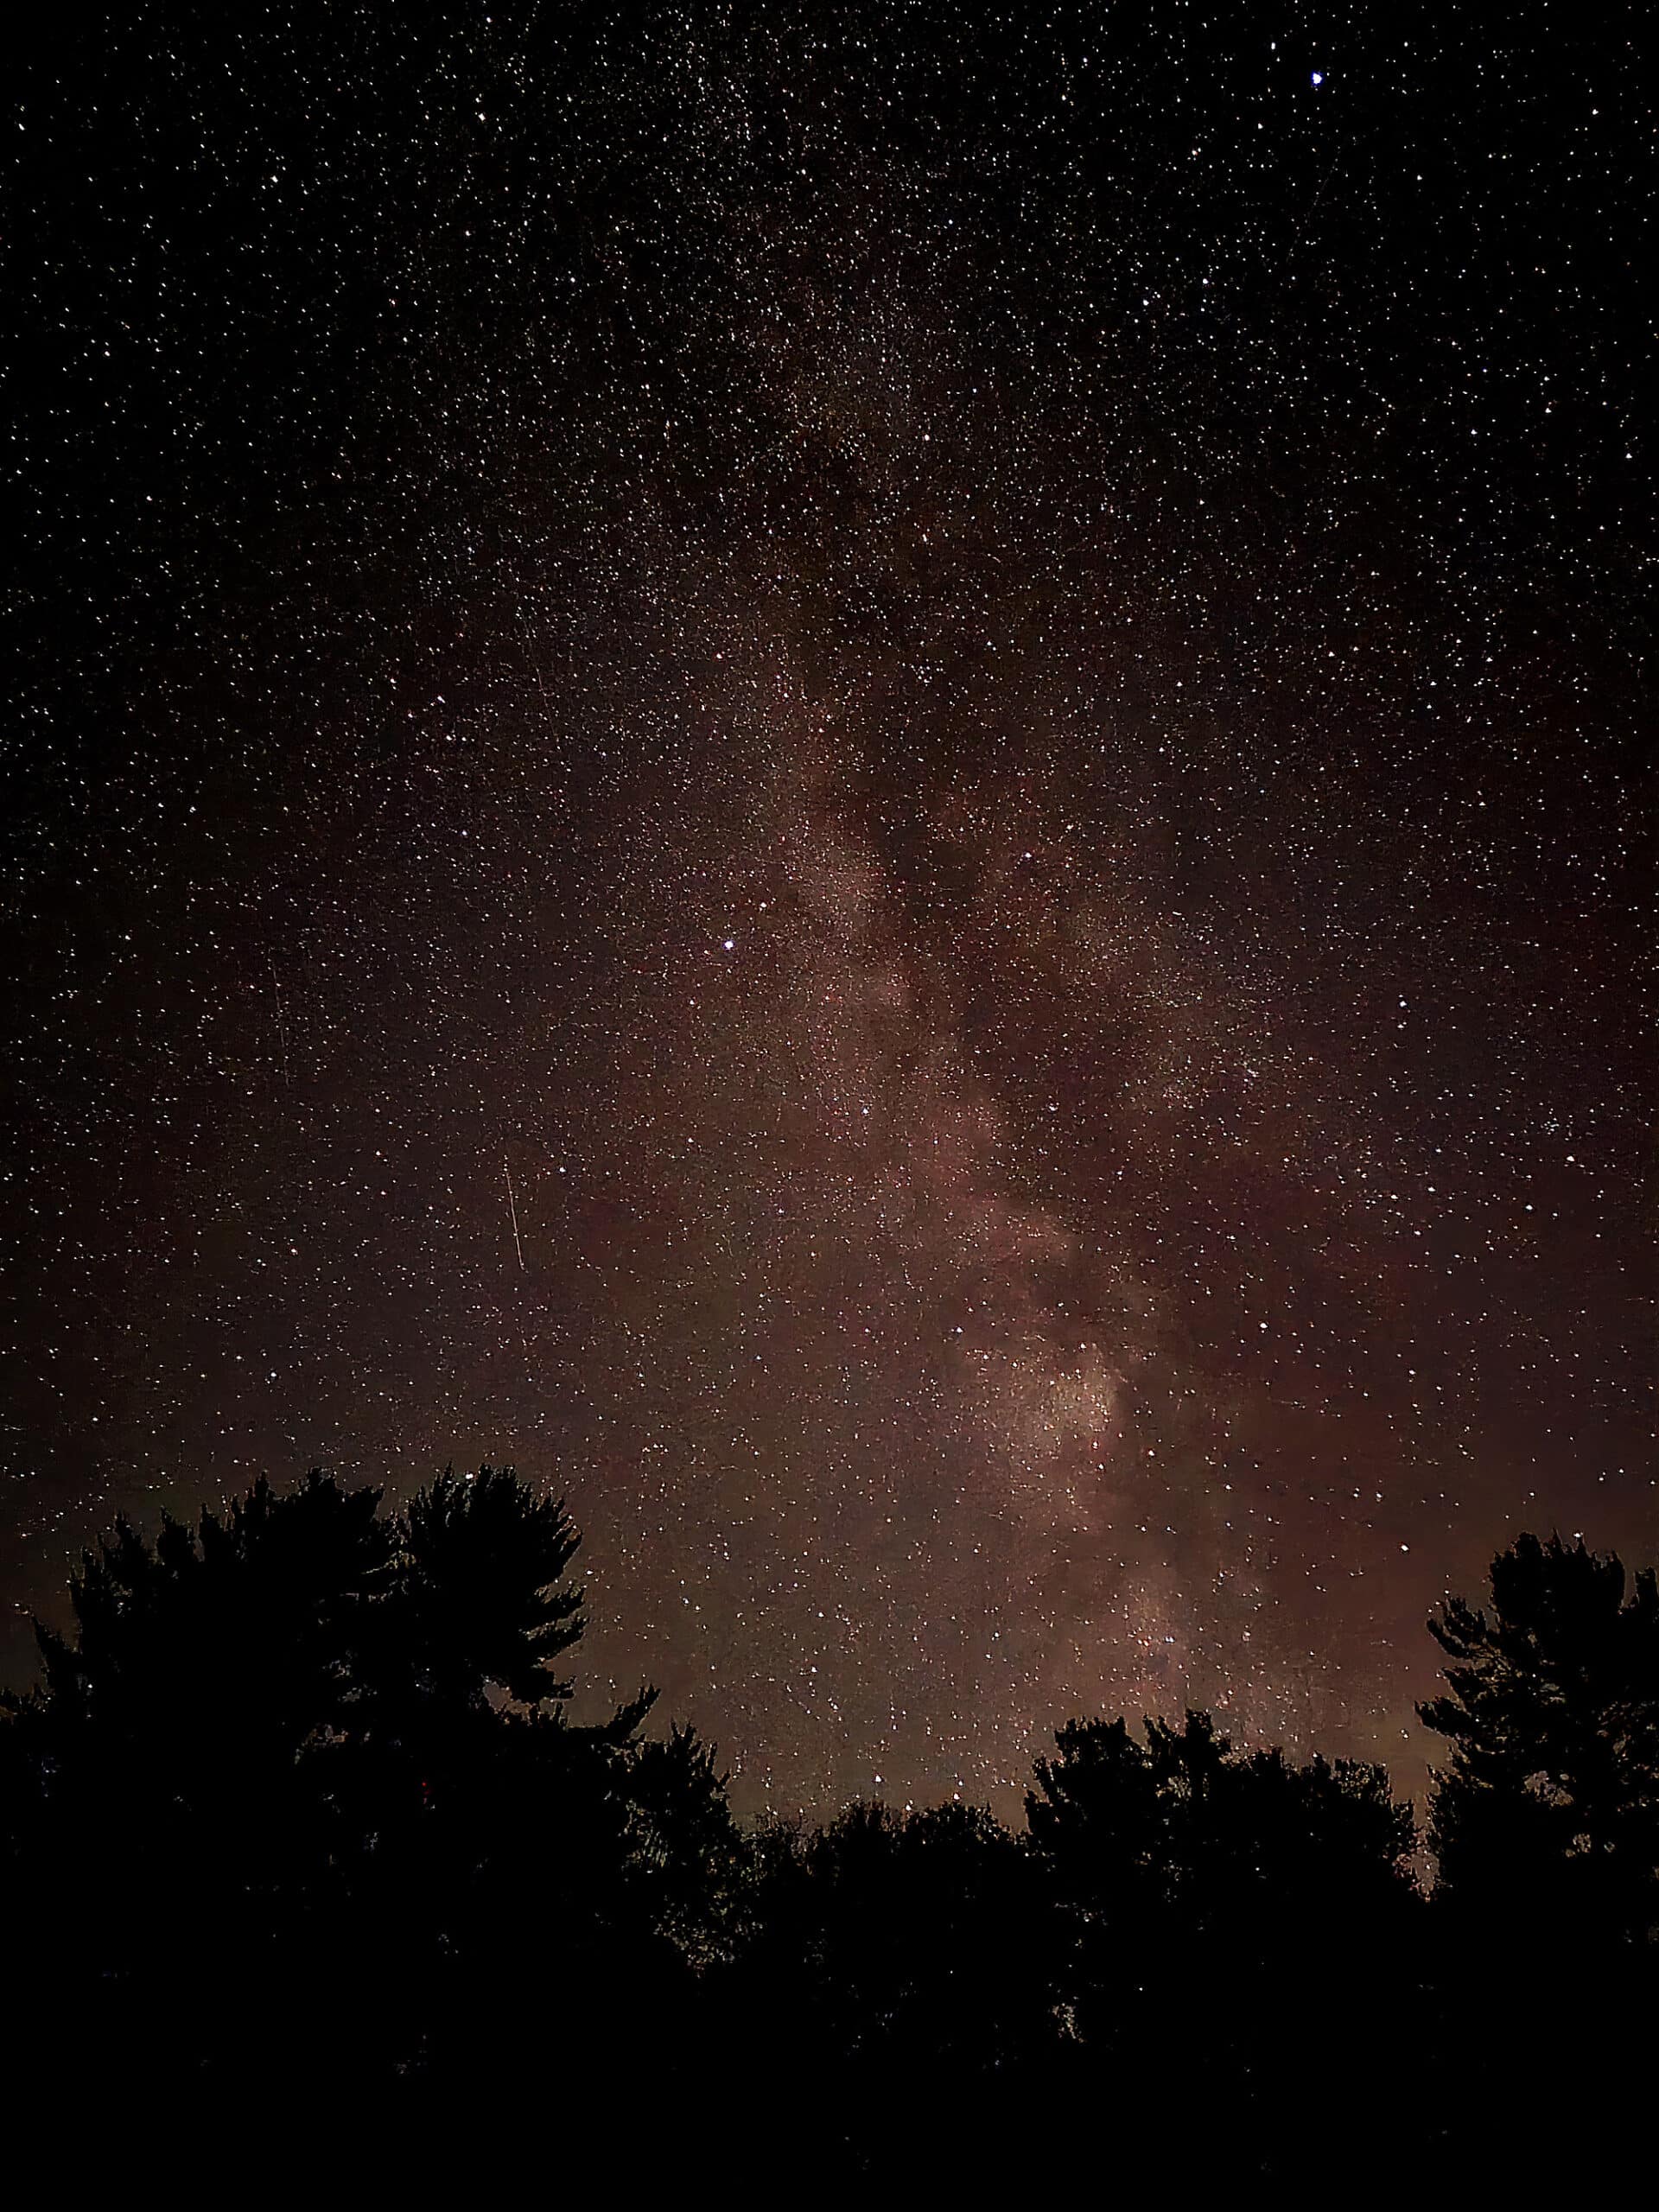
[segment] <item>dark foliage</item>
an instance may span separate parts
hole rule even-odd
[[[823,1830],[736,1827],[713,1752],[687,1727],[647,1739],[648,1691],[597,1725],[574,1724],[558,1666],[582,1636],[581,1594],[566,1579],[579,1541],[563,1506],[492,1469],[442,1478],[397,1514],[320,1474],[145,1538],[124,1523],[73,1581],[73,1632],[41,1631],[42,1686],[5,1701],[0,1731],[0,1839],[10,1897],[7,2091],[46,2140],[94,2110],[149,2127],[189,2114],[194,2142],[246,2163],[245,2115],[256,2107],[279,2160],[285,2114],[316,2158],[361,2155],[383,2174],[506,2173],[556,2123],[566,2183],[671,2179],[705,2119],[755,2161],[807,2158],[821,2185],[1020,2187],[1061,2157],[1060,2115],[1112,2110],[1132,2123],[1111,2156],[1118,2188],[1329,2177],[1383,2145],[1461,2182],[1569,2175],[1582,2157],[1546,2117],[1573,2100],[1638,2100],[1653,2059],[1659,1752],[1659,1607],[1652,1573],[1526,1536],[1494,1564],[1490,1614],[1454,1600],[1431,1625],[1448,1656],[1447,1693],[1422,1709],[1452,1750],[1432,1804],[1441,1878],[1431,1899],[1414,1877],[1414,1821],[1380,1768],[1234,1748],[1210,1719],[1071,1721],[1037,1765],[1022,1836],[975,1807],[853,1805]],[[1612,2177],[1640,2144],[1619,2135],[1598,2169]]]
[[[1041,1891],[1029,1853],[984,1810],[954,1803],[914,1812],[857,1803],[817,1834],[773,1827],[755,1840],[750,1919],[729,1968],[714,1985],[728,2042],[755,2089],[764,2139],[779,2152],[789,2141],[812,2140],[827,2171],[937,2184],[961,2164],[979,2181],[1011,2163],[1020,2125],[1049,2084],[1041,2069],[1061,2048]]]
[[[550,1675],[551,1664],[582,1636],[582,1592],[559,1586],[579,1543],[562,1503],[532,1498],[512,1472],[483,1468],[475,1478],[460,1478],[450,1470],[414,1499],[404,1520],[393,1623],[397,1655],[416,1671],[423,1694],[475,1710],[493,1688],[531,1707],[569,1695],[569,1687]]]
[[[1570,1917],[1580,1935],[1644,1945],[1659,1935],[1659,1586],[1651,1570],[1637,1573],[1630,1596],[1619,1560],[1526,1535],[1492,1563],[1491,1613],[1454,1599],[1428,1625],[1448,1657],[1448,1693],[1420,1707],[1424,1723],[1447,1740],[1452,1757],[1434,1785],[1431,1832],[1446,1895],[1490,1915]]]
[[[1440,1876],[1436,1898],[1442,2064],[1459,2087],[1446,2112],[1453,2133],[1482,2105],[1515,2107],[1535,2115],[1526,2156],[1583,2178],[1583,2150],[1568,2157],[1568,2113],[1605,2113],[1610,2125],[1591,2163],[1603,2178],[1654,2166],[1637,2130],[1659,2056],[1659,1600],[1652,1570],[1638,1572],[1629,1592],[1624,1564],[1574,1544],[1525,1535],[1492,1562],[1490,1610],[1454,1599],[1428,1624],[1447,1657],[1447,1692],[1419,1708],[1427,1726],[1446,1740],[1450,1758],[1433,1782],[1430,1831]]]
[[[9,1706],[4,1841],[14,1892],[30,1900],[10,2018],[27,2024],[13,2078],[33,2072],[37,2096],[78,2096],[89,2079],[130,2101],[223,2099],[254,2080],[328,2102],[342,2079],[415,2110],[426,2093],[513,2094],[561,2078],[593,2096],[630,2076],[645,2032],[665,2035],[687,1990],[697,1899],[664,1911],[639,1833],[731,1832],[717,1778],[690,1737],[653,1761],[638,1739],[649,1693],[594,1727],[568,1724],[552,1665],[580,1637],[579,1595],[563,1580],[578,1541],[562,1506],[537,1498],[509,1471],[447,1474],[389,1520],[375,1491],[347,1491],[320,1474],[285,1497],[262,1484],[226,1516],[165,1524],[153,1546],[124,1523],[73,1580],[74,1636],[41,1632],[44,1688]]]
[[[1276,1750],[1236,1754],[1205,1713],[1189,1713],[1180,1727],[1149,1719],[1139,1741],[1122,1721],[1073,1723],[1058,1732],[1056,1757],[1040,1761],[1027,1807],[1033,1851],[1045,1868],[1065,1934],[1059,1981],[1090,2071],[1176,2126],[1194,2076],[1204,2081],[1213,2133],[1190,2152],[1224,2173],[1246,2147],[1255,2170],[1291,2177],[1313,2143],[1351,2136],[1400,2060],[1421,1904],[1410,1873],[1415,1833],[1410,1808],[1395,1802],[1382,1769],[1317,1759],[1299,1766]],[[1300,2122],[1294,2139],[1281,2126],[1287,2083],[1295,2083]]]

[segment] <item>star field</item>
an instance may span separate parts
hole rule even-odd
[[[33,54],[10,112],[14,345],[25,371],[9,463],[22,547],[8,601],[6,1345],[1,1516],[12,1678],[73,1555],[118,1510],[149,1514],[321,1462],[406,1490],[445,1462],[504,1461],[567,1492],[586,1541],[594,1678],[650,1679],[720,1744],[741,1803],[822,1807],[854,1794],[1009,1799],[1037,1738],[1066,1714],[1213,1706],[1244,1736],[1387,1758],[1411,1783],[1433,1658],[1422,1617],[1524,1525],[1650,1557],[1656,1536],[1642,982],[1651,944],[1645,412],[1636,404],[1647,118],[1620,24],[1522,9],[1499,41],[1449,10],[1060,10],[454,7],[139,10]]]

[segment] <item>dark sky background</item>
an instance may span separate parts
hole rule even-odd
[[[12,543],[5,612],[3,1674],[29,1674],[29,1618],[118,1510],[153,1517],[320,1461],[404,1492],[445,1462],[506,1461],[566,1493],[587,1535],[591,1682],[654,1680],[720,1743],[745,1807],[1010,1792],[1041,1732],[1069,1713],[1215,1705],[1243,1736],[1388,1758],[1413,1783],[1434,1658],[1422,1617],[1523,1526],[1655,1554],[1644,976],[1651,927],[1648,293],[1650,125],[1627,13],[1612,8],[457,4],[69,9],[16,56],[4,122]]]

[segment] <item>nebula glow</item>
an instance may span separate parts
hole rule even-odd
[[[842,13],[819,31],[696,11],[588,35],[456,14],[383,51],[227,23],[154,51],[132,36],[30,81],[29,310],[60,377],[20,434],[32,522],[12,830],[13,1298],[4,1502],[13,1676],[74,1551],[119,1509],[149,1514],[321,1461],[403,1490],[447,1462],[505,1461],[567,1493],[587,1539],[594,1694],[648,1677],[721,1745],[741,1804],[823,1807],[854,1794],[1014,1799],[1037,1740],[1068,1714],[1213,1706],[1243,1734],[1420,1766],[1411,1709],[1434,1672],[1422,1616],[1524,1525],[1650,1553],[1656,1529],[1642,1223],[1643,1052],[1631,983],[1647,936],[1630,443],[1640,429],[1623,297],[1582,242],[1624,236],[1614,161],[1574,135],[1593,56],[1402,44],[1388,23],[1306,45],[1222,28],[1181,52],[1116,22],[1010,35]],[[1565,120],[1547,155],[1522,136],[1540,85]],[[1599,130],[1634,127],[1603,72]]]

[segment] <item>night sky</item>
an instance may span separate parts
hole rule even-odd
[[[718,1742],[744,1808],[965,1796],[1007,1806],[1039,1736],[1066,1715],[1212,1705],[1243,1738],[1386,1758],[1414,1784],[1436,1658],[1422,1617],[1525,1526],[1650,1559],[1659,1545],[1653,1429],[1644,986],[1652,917],[1649,486],[1643,382],[1652,120],[1619,9],[1433,7],[461,4],[70,9],[16,60],[5,122],[10,541],[4,633],[3,1670],[18,1682],[77,1552],[121,1510],[154,1518],[321,1462],[403,1495],[445,1463],[505,1462],[567,1495],[585,1536],[594,1694],[648,1677]]]

